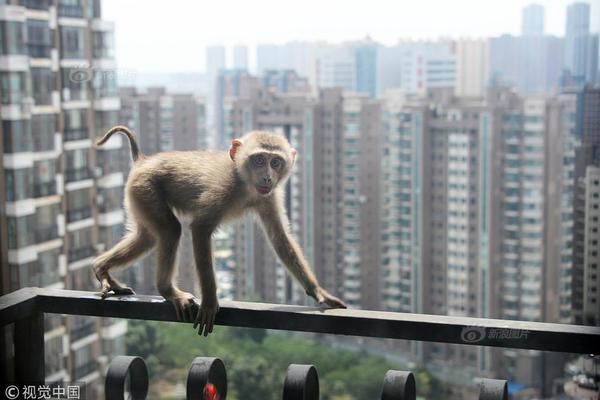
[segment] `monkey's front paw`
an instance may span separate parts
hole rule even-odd
[[[108,284],[109,283],[102,282],[102,285],[100,293],[102,299],[112,296],[110,292],[117,296],[122,295],[136,295],[132,288],[128,287],[112,285]]]
[[[326,305],[331,308],[347,308],[346,304],[338,298],[330,294],[324,289],[319,289],[317,293],[317,303]]]
[[[192,322],[193,320],[194,309],[197,305],[195,297],[191,293],[182,292],[167,299],[174,305],[176,313],[177,319],[180,321],[188,322]]]
[[[198,330],[198,334],[206,336],[213,331],[214,324],[216,315],[219,310],[219,304],[217,298],[209,300],[203,299],[202,303],[198,311],[194,324],[194,330],[199,326]]]

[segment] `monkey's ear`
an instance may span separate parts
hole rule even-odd
[[[297,154],[297,150],[295,148],[291,148],[292,160],[292,166],[295,162]]]
[[[231,143],[231,146],[229,150],[229,153],[231,160],[234,160],[238,149],[243,143],[240,139],[233,139]]]

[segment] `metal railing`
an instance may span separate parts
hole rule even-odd
[[[600,354],[600,327],[462,317],[355,310],[326,309],[310,307],[232,301],[223,301],[215,324],[231,326],[321,333],[445,343],[588,354]],[[102,300],[97,293],[91,292],[51,289],[25,288],[0,297],[0,327],[14,323],[14,365],[16,384],[44,383],[44,313],[50,313],[178,322],[173,306],[161,297],[138,295],[124,298],[112,297]],[[480,399],[498,399],[505,398],[506,381],[481,380]],[[405,390],[409,372],[390,371],[384,380],[401,386],[393,386],[391,390]],[[307,398],[300,394],[286,396],[284,390],[284,399]],[[385,382],[381,399],[415,397],[385,397]],[[304,382],[298,374],[292,382]],[[298,389],[290,393],[305,393]],[[111,368],[106,378],[108,384]]]

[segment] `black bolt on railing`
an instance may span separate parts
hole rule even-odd
[[[227,379],[226,370],[223,362],[220,358],[202,357],[196,357],[193,361],[188,373],[186,392],[186,400],[201,400],[212,399],[225,400],[227,395]]]
[[[384,377],[384,382],[382,391],[381,400],[416,400],[416,385],[413,373],[408,371],[403,371],[389,370]]]
[[[319,383],[318,374],[316,369],[313,365],[291,364],[288,368],[284,384],[283,393],[283,400],[319,400]]]
[[[141,357],[131,356],[117,356],[112,361],[107,371],[105,383],[105,396],[106,400],[125,400],[127,395],[125,393],[126,389],[125,381],[129,375],[129,394],[126,399],[136,400],[143,400],[147,397],[149,381],[147,368],[145,362]]]
[[[508,400],[507,380],[502,380],[482,378],[480,383],[480,387],[479,400]]]
[[[107,371],[105,383],[105,399],[110,400],[146,400],[149,382],[147,368],[143,358],[135,356],[117,356],[112,361]],[[226,400],[227,392],[227,378],[225,366],[221,359],[210,357],[196,357],[192,362],[187,379],[186,400]],[[290,364],[287,371],[283,389],[283,400],[319,400],[319,381],[317,369],[312,365]],[[409,371],[388,370],[385,376],[381,394],[381,400],[416,400],[416,381],[413,373]],[[507,381],[482,378],[480,382],[479,400],[507,400]],[[129,390],[125,385],[129,376]]]

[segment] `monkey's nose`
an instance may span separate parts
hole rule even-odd
[[[269,176],[265,176],[263,179],[266,184],[271,184],[272,182],[272,178]]]

